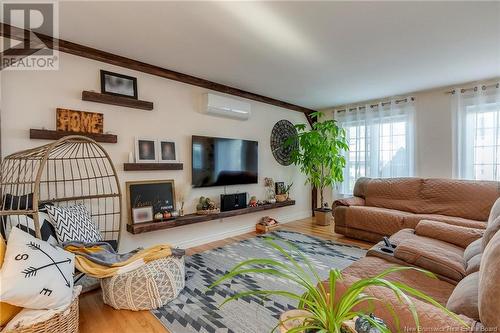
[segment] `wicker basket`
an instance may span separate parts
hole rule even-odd
[[[66,310],[58,313],[46,321],[37,323],[30,326],[21,327],[13,330],[6,331],[5,333],[75,333],[79,332],[79,297],[75,297],[69,308],[69,312]]]

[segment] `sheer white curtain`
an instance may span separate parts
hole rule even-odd
[[[346,167],[344,171],[344,181],[340,187],[339,192],[343,194],[351,194],[356,180],[360,177],[393,177],[412,176],[414,172],[414,114],[415,110],[413,98],[409,97],[402,100],[395,100],[366,105],[360,105],[334,111],[334,117],[346,131],[350,149],[346,156]]]
[[[481,86],[468,89],[455,89],[452,95],[452,111],[454,115],[454,176],[458,178],[481,180],[500,180],[500,90],[498,84],[490,86]]]

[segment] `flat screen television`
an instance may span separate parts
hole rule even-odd
[[[195,187],[204,187],[243,184],[250,184],[258,182],[258,142],[245,140],[198,136],[192,136],[192,185]]]

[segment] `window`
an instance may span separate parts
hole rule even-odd
[[[334,111],[334,116],[341,126],[345,129],[350,149],[346,156],[346,167],[344,171],[344,180],[339,191],[343,194],[352,194],[356,180],[360,177],[400,177],[413,175],[413,119],[414,107],[411,99],[409,102],[397,101],[375,105],[363,106]]]
[[[453,94],[453,111],[456,116],[455,161],[455,176],[459,178],[478,180],[500,180],[500,96],[499,89],[489,89],[483,88],[478,88],[467,90],[463,90],[459,93]]]

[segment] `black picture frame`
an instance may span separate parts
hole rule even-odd
[[[118,96],[136,99],[138,98],[137,78],[121,74],[103,70],[100,70],[101,92],[103,94]],[[112,77],[117,78],[123,80],[130,81],[133,91],[130,91],[130,94],[119,93],[115,91],[111,91],[109,86],[109,82],[107,82],[107,77]]]
[[[151,180],[147,181],[134,181],[126,182],[127,198],[127,203],[129,214],[129,223],[134,224],[133,217],[133,209],[138,208],[151,206],[153,211],[153,215],[159,212],[172,211],[176,210],[175,198],[175,185],[174,180]]]
[[[285,186],[284,182],[275,182],[275,193],[276,195],[285,194],[284,192],[285,190]]]

